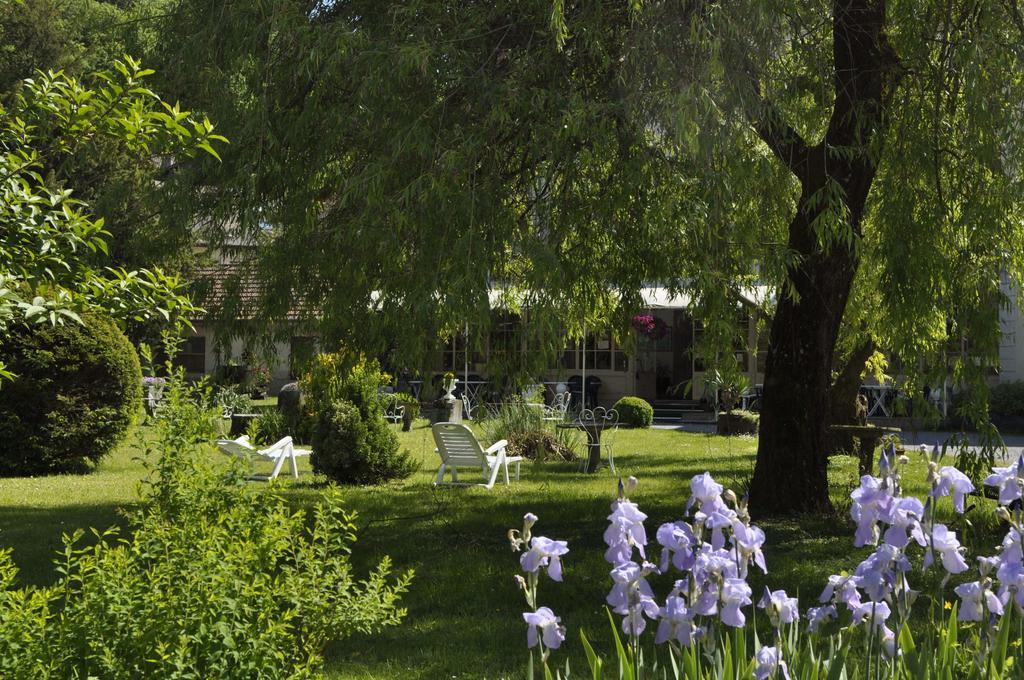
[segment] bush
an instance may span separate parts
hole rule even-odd
[[[653,409],[651,405],[643,399],[638,397],[627,396],[621,398],[612,408],[618,413],[620,425],[628,427],[645,428],[650,427],[653,421]]]
[[[513,434],[509,440],[507,455],[514,456],[522,456],[527,459],[535,461],[542,461],[552,459],[558,459],[566,461],[572,461],[576,459],[576,454],[575,450],[561,441],[553,432],[545,430]]]
[[[260,412],[254,423],[254,428],[256,437],[256,441],[264,445],[270,445],[289,435],[284,414],[275,409],[270,409]]]
[[[408,477],[416,467],[407,450],[400,452],[397,436],[384,419],[379,390],[385,379],[376,362],[360,359],[350,367],[336,355],[324,355],[316,359],[307,386],[309,398],[308,405],[315,418],[312,436],[311,464],[314,470],[339,483],[352,484],[376,484],[392,479]]]
[[[87,316],[83,324],[71,323],[60,326],[11,327],[7,336],[0,340],[0,360],[17,377],[0,387],[0,476],[86,472],[121,441],[140,409],[142,394],[140,364],[134,348],[122,332],[109,320],[96,316]]]
[[[394,397],[398,403],[404,407],[402,427],[403,431],[409,431],[413,422],[421,415],[421,406],[418,400],[412,394],[404,392],[396,392]]]
[[[329,491],[309,513],[293,511],[273,487],[244,485],[241,466],[233,466],[227,478],[208,464],[214,453],[205,446],[181,448],[181,442],[205,427],[205,416],[174,429],[166,422],[157,423],[160,456],[144,489],[144,508],[131,516],[130,538],[124,541],[112,530],[100,535],[95,547],[80,548],[81,530],[68,539],[59,567],[60,575],[54,587],[14,589],[16,574],[8,551],[0,551],[0,678],[312,678],[322,667],[324,646],[357,633],[371,633],[398,623],[406,612],[396,604],[410,582],[412,573],[393,574],[387,557],[363,580],[357,580],[349,559],[357,518],[342,508],[337,491]],[[179,393],[194,403],[186,388]]]
[[[999,384],[991,388],[989,399],[989,408],[991,416],[1003,416],[1024,417],[1024,381],[1014,381]]]
[[[717,434],[722,435],[750,435],[757,434],[759,426],[759,414],[753,412],[742,410],[733,410],[729,412],[721,412],[718,414],[717,429]]]
[[[493,416],[482,421],[482,426],[489,441],[494,442],[504,439],[509,442],[509,455],[521,455],[529,459],[539,461],[554,458],[565,460],[574,460],[579,447],[578,432],[574,430],[551,430],[545,427],[543,410],[530,402],[518,401],[511,401],[504,404]]]

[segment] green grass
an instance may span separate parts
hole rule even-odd
[[[421,470],[405,481],[379,487],[351,488],[344,491],[348,504],[359,513],[360,536],[354,561],[362,570],[389,554],[397,566],[416,569],[415,580],[404,601],[410,612],[404,624],[378,635],[353,638],[327,651],[329,678],[520,678],[525,664],[525,633],[520,614],[525,607],[511,577],[518,572],[518,558],[509,548],[505,532],[520,525],[523,513],[531,510],[541,518],[534,532],[570,541],[563,584],[542,580],[541,600],[560,616],[571,632],[566,651],[578,673],[584,664],[577,631],[585,629],[598,648],[608,652],[607,620],[602,603],[609,586],[602,536],[617,483],[607,471],[588,476],[569,463],[525,464],[521,482],[488,490],[477,488],[435,488],[430,484],[437,466],[429,428],[421,424],[399,438],[422,464]],[[52,560],[64,532],[87,526],[105,527],[120,521],[119,510],[131,505],[144,470],[129,442],[124,444],[90,476],[0,480],[0,542],[12,547],[24,583],[41,584],[54,580]],[[709,469],[720,482],[741,492],[752,474],[756,441],[748,438],[728,438],[661,430],[620,431],[615,444],[619,474],[638,476],[641,485],[631,496],[649,516],[647,527],[651,541],[658,524],[682,517],[691,476]],[[828,575],[854,566],[869,551],[852,548],[852,525],[844,518],[806,517],[760,524],[767,533],[768,579],[752,579],[756,593],[763,583],[800,595],[804,609],[817,598]],[[830,471],[835,500],[841,508],[857,476],[854,459],[837,456]],[[303,479],[283,482],[290,499],[299,506],[309,503],[322,491],[303,460]],[[906,481],[907,492],[923,496],[925,465],[916,458]],[[660,595],[669,589],[670,578],[653,584]]]

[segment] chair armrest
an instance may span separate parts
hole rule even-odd
[[[485,450],[485,454],[492,455],[496,452],[504,450],[508,445],[508,441],[503,439],[495,443],[487,449]]]

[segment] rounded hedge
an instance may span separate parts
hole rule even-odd
[[[111,320],[89,315],[82,324],[70,323],[59,326],[11,327],[6,338],[0,339],[0,358],[16,377],[0,386],[0,476],[86,472],[121,442],[140,409],[142,395],[141,370],[135,348]]]
[[[653,421],[653,409],[651,405],[642,398],[627,396],[620,399],[612,408],[618,413],[619,419],[619,424],[623,426],[642,428],[650,427]]]
[[[407,477],[416,469],[407,451],[399,451],[399,442],[396,435],[379,414],[365,415],[360,407],[351,401],[340,399],[321,411],[313,431],[311,464],[315,472],[325,475],[333,481],[344,484],[378,484],[389,480]]]

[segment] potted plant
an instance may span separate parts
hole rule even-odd
[[[270,380],[270,371],[265,365],[257,364],[249,368],[246,375],[246,379],[243,385],[243,391],[248,393],[252,399],[263,399],[266,395]]]

